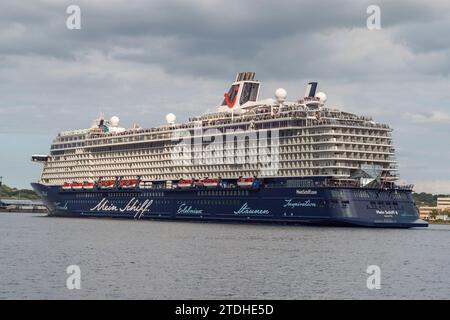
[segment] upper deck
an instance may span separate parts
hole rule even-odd
[[[392,130],[388,125],[377,123],[370,118],[326,107],[326,95],[320,92],[316,93],[317,83],[310,83],[303,98],[291,102],[286,100],[287,94],[284,89],[276,89],[275,99],[258,100],[260,84],[251,72],[238,75],[225,95],[225,99],[215,112],[192,117],[185,123],[176,123],[174,114],[166,115],[167,124],[152,128],[135,127],[127,129],[119,127],[119,120],[116,116],[107,121],[102,116],[93,123],[92,128],[61,132],[53,142],[48,159],[45,163],[41,181],[48,184],[62,184],[68,181],[97,180],[101,178],[132,177],[140,176],[148,180],[175,180],[183,178],[221,177],[235,180],[241,176],[298,177],[330,176],[340,180],[350,180],[361,168],[369,166],[376,168],[385,179],[394,180],[398,178],[394,149],[392,145]],[[192,145],[187,146],[180,143],[187,136]],[[264,168],[270,163],[270,171]]]

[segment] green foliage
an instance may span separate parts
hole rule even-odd
[[[32,190],[12,188],[5,185],[1,185],[0,188],[0,198],[16,198],[34,200],[39,199],[39,196]]]
[[[431,216],[434,220],[436,217],[439,213],[437,209],[433,209],[430,213],[430,218]]]
[[[435,195],[428,193],[423,192],[421,193],[413,193],[413,198],[416,204],[422,206],[436,206],[437,204],[437,195]]]

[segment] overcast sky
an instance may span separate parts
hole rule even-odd
[[[276,88],[284,87],[292,101],[302,96],[306,82],[316,80],[329,98],[329,106],[364,115],[373,116],[376,121],[388,123],[395,129],[394,138],[402,179],[415,184],[418,191],[450,193],[450,40],[450,1],[423,0],[368,1],[360,0],[296,1],[255,0],[251,1],[190,0],[170,1],[135,0],[121,1],[110,0],[68,1],[47,0],[19,1],[3,0],[0,4],[0,166],[0,174],[9,185],[25,187],[38,178],[41,167],[28,161],[31,153],[47,153],[52,138],[61,130],[88,127],[101,110],[108,116],[117,115],[124,126],[139,125],[149,127],[163,123],[165,114],[173,111],[180,121],[215,108],[238,71],[255,71],[258,79],[263,82],[262,98],[272,97]],[[75,3],[81,7],[81,30],[66,29],[67,6]],[[372,3],[381,7],[381,30],[368,30],[366,9]]]

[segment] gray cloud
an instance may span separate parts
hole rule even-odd
[[[433,111],[429,113],[415,113],[417,114],[407,112],[406,114],[405,114],[407,118],[416,123],[430,123],[434,124],[445,123],[449,123],[450,125],[450,114],[445,112],[437,111]]]

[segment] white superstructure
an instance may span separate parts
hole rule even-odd
[[[90,129],[61,132],[53,142],[47,160],[43,161],[44,167],[40,182],[49,185],[62,185],[67,182],[97,181],[101,179],[132,179],[139,177],[145,181],[176,181],[187,178],[191,179],[214,178],[237,179],[241,177],[266,176],[277,177],[327,176],[337,180],[350,179],[364,168],[376,168],[383,180],[397,180],[397,170],[391,133],[392,129],[383,124],[375,123],[372,119],[326,107],[326,94],[316,93],[317,83],[310,83],[303,98],[297,101],[287,102],[287,92],[281,88],[276,90],[275,99],[258,100],[260,83],[254,79],[254,73],[240,73],[236,79],[217,112],[191,118],[187,123],[176,123],[176,116],[168,113],[165,125],[149,129],[138,128],[126,129],[119,127],[119,119],[114,117],[107,121],[101,116]],[[180,141],[183,132],[192,135],[192,141],[197,141],[188,152]],[[261,137],[268,133],[273,138],[268,152],[261,154]],[[211,136],[217,136],[217,131],[224,142],[211,145]],[[225,141],[236,141],[230,144]]]

